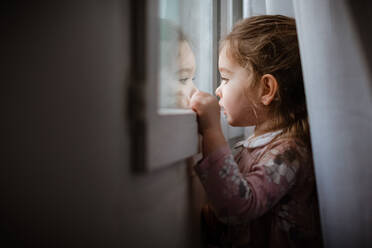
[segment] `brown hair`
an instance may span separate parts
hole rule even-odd
[[[301,65],[298,44],[295,19],[280,15],[263,15],[248,18],[241,21],[236,24],[231,32],[224,38],[220,44],[220,50],[228,43],[228,55],[232,57],[240,66],[253,69],[255,81],[252,87],[256,86],[262,76],[266,74],[270,74],[274,76],[278,83],[278,90],[275,99],[270,105],[275,122],[273,129],[278,128],[284,128],[284,134],[301,138],[307,143],[310,143],[309,134],[309,128]]]

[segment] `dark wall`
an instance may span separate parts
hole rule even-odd
[[[1,92],[2,112],[1,125],[2,153],[0,179],[0,217],[1,247],[195,247],[198,243],[197,234],[190,221],[190,184],[184,161],[161,171],[145,175],[132,175],[129,163],[128,119],[126,109],[126,91],[129,75],[129,40],[130,34],[129,1],[107,0],[101,1],[11,1],[2,4],[1,41]]]

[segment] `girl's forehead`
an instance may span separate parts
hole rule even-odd
[[[245,65],[241,65],[233,55],[232,51],[229,49],[231,49],[227,42],[225,44],[220,50],[218,65],[220,71],[225,71],[222,69],[229,69],[230,71],[243,70],[250,74],[256,74],[251,63],[248,60]]]
[[[220,50],[219,59],[219,67],[220,71],[223,70],[227,70],[231,71],[240,67],[239,65],[234,59],[229,51],[229,47],[226,45]]]
[[[185,67],[186,66],[191,67],[195,67],[196,62],[195,60],[195,56],[188,42],[184,41],[179,44],[179,48],[178,61],[181,67]]]

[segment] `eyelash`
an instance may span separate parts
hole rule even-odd
[[[226,82],[224,83],[228,83],[229,79],[221,77],[221,83]]]
[[[188,79],[189,78],[181,78],[183,79],[179,79],[179,81],[181,84],[185,84]]]
[[[186,80],[187,81],[191,78],[183,78],[179,79],[179,82],[182,84],[186,84]],[[195,81],[195,77],[190,80]]]

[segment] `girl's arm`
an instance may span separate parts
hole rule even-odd
[[[203,133],[203,157],[206,157],[219,148],[227,145],[227,143],[222,132],[221,127],[220,130],[213,130],[207,131]]]
[[[206,157],[214,151],[223,146],[227,145],[226,141],[223,134],[220,122],[220,108],[216,97],[204,92],[198,91],[192,97],[190,101],[191,108],[197,113],[198,117],[198,125],[200,134],[203,136],[203,156]]]
[[[243,174],[239,169],[238,165],[234,159],[228,146],[224,146],[219,148],[203,159],[194,167],[206,191],[207,195],[219,218],[229,223],[237,223],[247,221],[259,217],[270,209],[289,191],[296,181],[298,174],[301,159],[299,154],[292,145],[284,142],[279,142],[276,146],[265,152],[262,159],[257,163],[252,165],[251,169]],[[241,166],[249,166],[243,164]]]
[[[266,152],[261,161],[253,166],[248,173],[242,174],[239,169],[224,138],[220,124],[220,109],[216,98],[207,93],[199,91],[192,96],[191,101],[191,106],[198,116],[198,123],[199,131],[203,137],[203,159],[195,168],[206,191],[207,195],[220,218],[225,218],[229,222],[247,220],[260,216],[268,210],[286,194],[296,180],[299,163],[297,154],[293,149],[293,145],[282,144]]]

